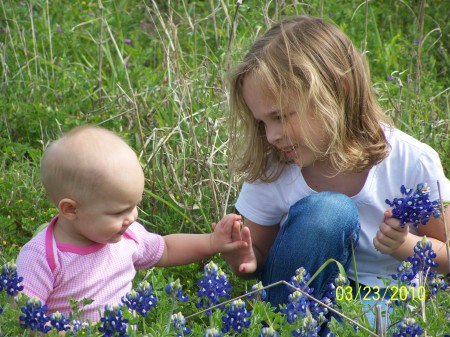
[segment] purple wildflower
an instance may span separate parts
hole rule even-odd
[[[170,322],[171,320],[171,325],[177,334],[176,336],[179,337],[185,336],[191,333],[191,329],[187,327],[186,326],[186,320],[184,316],[183,316],[181,312],[178,312],[178,313],[171,315]]]
[[[28,328],[34,330],[44,333],[44,334],[51,330],[51,327],[45,324],[51,319],[44,313],[47,309],[47,305],[43,305],[39,299],[35,298],[29,298],[26,302],[26,306],[20,309],[24,315],[19,317],[20,325],[24,329]]]
[[[165,286],[164,290],[170,297],[173,302],[178,298],[179,301],[183,302],[187,302],[189,298],[188,296],[183,295],[182,290],[182,286],[179,279],[175,281],[171,282]]]
[[[124,296],[121,300],[130,310],[135,311],[141,315],[142,317],[146,317],[150,309],[156,307],[157,297],[152,294],[152,287],[149,282],[144,280],[143,282],[140,282],[136,290],[132,290]]]
[[[320,327],[320,326],[316,319],[314,319],[312,315],[308,313],[302,322],[302,326],[292,332],[293,336],[298,337],[319,337]]]
[[[432,295],[436,294],[441,289],[443,290],[447,288],[448,284],[441,275],[437,275],[436,271],[430,269],[435,268],[439,265],[434,259],[436,258],[436,254],[432,248],[432,243],[424,236],[421,240],[417,242],[414,248],[414,255],[407,257],[407,261],[402,261],[400,265],[397,268],[398,273],[391,275],[393,279],[408,283],[408,285],[415,286],[414,281],[417,275],[421,273],[427,276],[426,281]]]
[[[245,303],[240,298],[231,302],[230,306],[226,310],[226,316],[222,317],[223,324],[222,328],[222,332],[227,332],[231,329],[239,333],[242,333],[243,328],[247,328],[250,326],[250,322],[247,318],[251,316],[251,312],[246,310]]]
[[[99,320],[101,321],[101,326],[97,327],[99,331],[104,333],[103,337],[128,337],[127,330],[127,326],[128,320],[123,318],[122,309],[121,305],[118,306],[106,305],[103,317]]]
[[[412,223],[416,228],[419,223],[425,225],[433,214],[434,217],[439,217],[440,213],[438,209],[439,205],[438,200],[430,201],[429,197],[430,189],[427,184],[418,184],[416,190],[408,189],[403,185],[401,187],[402,198],[395,198],[391,201],[386,199],[387,204],[392,207],[393,217],[401,220],[401,227],[403,227],[407,224]]]
[[[258,301],[264,300],[267,296],[266,292],[263,288],[262,282],[259,282],[255,284],[252,286],[250,293],[252,294],[247,295],[247,298],[250,299],[254,299]]]
[[[307,284],[312,276],[303,268],[299,268],[289,282],[291,284],[296,288],[301,290],[296,290],[291,294],[289,295],[286,307],[281,309],[281,312],[285,314],[288,323],[293,324],[299,319],[303,320],[303,327],[293,332],[294,335],[308,331],[313,334],[311,336],[320,331],[322,325],[328,321],[326,317],[329,310],[315,301],[309,299],[305,294],[312,294],[314,288],[310,288]],[[332,299],[325,297],[320,300],[328,305],[332,305]]]
[[[0,280],[0,291],[4,290],[11,296],[16,296],[19,292],[23,290],[23,286],[20,284],[23,280],[23,277],[19,277],[17,274],[16,266],[13,262],[8,262],[3,265],[1,269]]]
[[[70,324],[70,319],[66,319],[65,315],[60,313],[58,311],[54,313],[50,316],[51,327],[52,326],[58,331],[65,331],[70,329],[69,322]]]
[[[132,40],[127,38],[127,39],[124,40],[124,44],[129,45],[133,44],[132,43]]]
[[[387,78],[387,81],[394,81],[395,79],[395,77],[391,75],[390,74]]]
[[[408,317],[407,317],[398,323],[399,330],[397,332],[393,332],[392,336],[395,337],[405,337],[403,336],[412,337],[417,337],[421,336],[423,331],[420,326],[420,325],[416,323],[414,318]]]
[[[230,297],[231,285],[228,280],[227,275],[212,261],[204,266],[204,275],[202,280],[198,280],[197,283],[200,287],[200,290],[198,292],[199,302],[195,304],[197,308],[205,307],[207,309],[206,313],[209,317],[212,313],[212,312],[209,308],[216,305],[220,302],[219,298],[224,298],[226,299]]]

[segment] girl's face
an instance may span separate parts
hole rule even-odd
[[[328,144],[325,128],[322,127],[318,118],[315,118],[311,110],[307,111],[304,117],[300,118],[298,115],[298,109],[293,102],[288,102],[285,108],[281,109],[279,100],[267,94],[266,87],[262,83],[257,76],[249,75],[244,78],[243,89],[243,96],[246,103],[252,113],[255,120],[264,125],[266,137],[269,143],[284,153],[287,160],[296,162],[300,167],[307,167],[313,164],[318,158],[318,150],[322,151],[326,149]]]
[[[76,239],[77,245],[88,245],[94,243],[115,243],[120,241],[124,233],[131,224],[137,220],[138,215],[137,206],[141,201],[144,187],[144,176],[140,169],[136,167],[136,174],[132,174],[129,170],[123,170],[115,175],[113,179],[109,179],[109,183],[104,186],[86,201],[79,203],[77,207],[77,217],[71,228],[71,238]]]

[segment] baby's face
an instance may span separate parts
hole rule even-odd
[[[133,168],[128,167],[116,172],[108,178],[98,191],[96,191],[86,200],[81,202],[78,209],[77,218],[74,224],[74,230],[79,238],[87,244],[94,243],[115,243],[121,240],[123,234],[132,223],[137,220],[138,214],[137,205],[141,202],[144,186],[144,176],[142,170],[137,164],[133,172]]]

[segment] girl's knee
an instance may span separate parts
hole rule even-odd
[[[310,230],[320,236],[325,235],[333,235],[339,233],[345,233],[349,235],[357,233],[359,226],[358,212],[357,207],[353,200],[344,194],[333,192],[319,192],[303,198],[290,208],[288,222],[300,222],[303,230]]]

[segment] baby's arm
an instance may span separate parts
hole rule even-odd
[[[232,235],[233,232],[239,231],[240,227],[240,216],[233,214],[227,215],[216,224],[213,224],[214,233],[204,234],[173,234],[164,236],[165,245],[163,255],[156,265],[160,267],[174,266],[187,264],[207,258],[215,254],[228,252],[239,249],[248,245],[244,240],[233,240]]]

